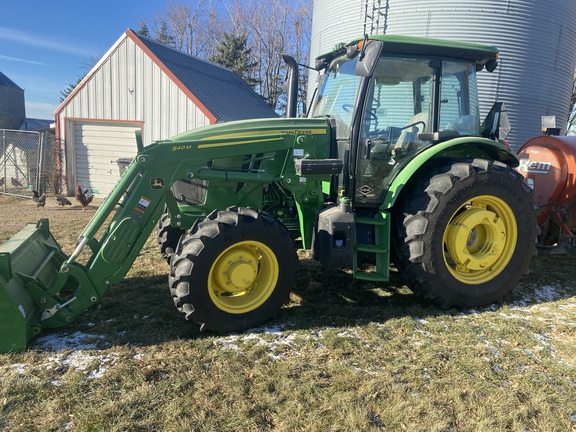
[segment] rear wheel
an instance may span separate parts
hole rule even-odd
[[[244,208],[233,207],[226,211],[214,212],[203,221],[194,225],[188,234],[183,237],[172,259],[169,283],[175,305],[186,315],[186,319],[200,323],[201,329],[219,332],[241,331],[258,325],[276,316],[278,309],[289,300],[290,290],[295,286],[298,261],[296,250],[288,231],[279,221],[264,213]]]
[[[536,222],[529,190],[517,172],[500,163],[479,159],[470,163],[458,162],[439,170],[437,174],[424,181],[404,199],[404,218],[399,230],[399,239],[404,239],[397,242],[398,265],[408,284],[415,293],[426,298],[432,299],[446,307],[454,306],[467,307],[484,305],[499,301],[514,288],[522,275],[527,272],[530,259],[535,252]]]

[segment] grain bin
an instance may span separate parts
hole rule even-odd
[[[24,91],[4,74],[0,71],[0,129],[19,129],[25,118],[25,112]]]
[[[507,140],[516,150],[525,142],[541,133],[541,116],[555,116],[563,127],[567,118],[576,62],[576,2],[572,0],[551,0],[544,5],[536,0],[466,0],[314,0],[314,7],[311,41],[311,58],[329,50],[338,42],[346,42],[363,34],[392,34],[420,36],[485,43],[500,48],[500,66],[492,75],[484,72],[478,75],[481,114],[485,115],[495,101],[505,101],[512,126],[512,131]],[[313,71],[310,81],[313,86],[315,82]]]

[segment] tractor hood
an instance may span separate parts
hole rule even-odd
[[[222,123],[220,123],[200,128],[177,135],[163,142],[171,142],[175,143],[209,141],[213,143],[220,140],[222,141],[222,146],[232,145],[235,139],[241,138],[242,142],[250,141],[255,143],[259,140],[264,141],[273,137],[289,135],[293,135],[297,137],[302,136],[322,135],[328,137],[330,136],[330,126],[327,119],[311,118],[271,118],[269,119],[252,119]],[[249,139],[253,136],[253,140]]]

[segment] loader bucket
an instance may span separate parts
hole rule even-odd
[[[50,231],[47,219],[42,219],[36,224],[32,223],[27,225],[17,234],[5,243],[0,246],[0,353],[22,351],[26,349],[30,340],[39,333],[42,327],[41,323],[42,309],[46,310],[47,297],[43,295],[53,283],[59,272],[61,265],[66,258]]]

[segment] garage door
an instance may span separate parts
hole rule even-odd
[[[76,122],[74,127],[76,159],[76,182],[84,189],[90,189],[95,196],[103,198],[112,190],[118,181],[123,167],[122,160],[130,160],[136,155],[137,149],[135,131],[141,128],[138,124],[115,123],[85,122]]]

